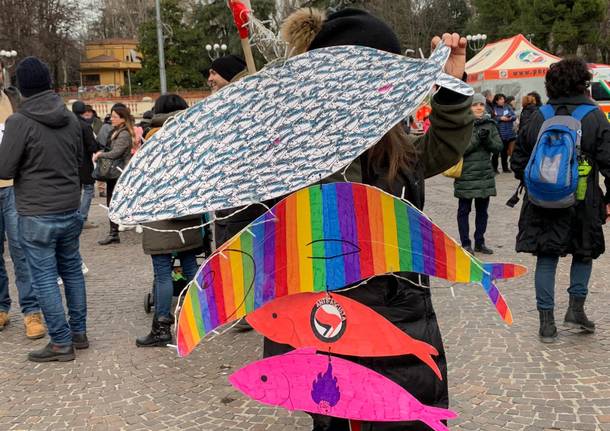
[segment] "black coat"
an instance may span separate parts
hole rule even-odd
[[[81,184],[94,184],[95,180],[93,179],[92,174],[94,167],[92,160],[93,154],[100,150],[100,148],[95,138],[91,124],[85,120],[79,115],[77,115],[81,128],[83,148],[83,158],[82,163],[79,169],[79,175]]]
[[[371,308],[412,337],[430,344],[440,353],[435,359],[443,377],[441,382],[429,367],[413,356],[371,358],[349,357],[351,361],[359,363],[387,377],[407,390],[423,403],[430,406],[447,408],[449,403],[447,380],[447,364],[441,335],[432,303],[430,289],[422,286],[430,285],[427,277],[409,273],[398,273],[402,278],[391,276],[379,276],[354,289],[340,293]],[[471,113],[471,98],[460,96],[442,88],[432,99],[431,127],[426,134],[418,138],[411,137],[419,155],[417,164],[411,170],[401,170],[393,182],[386,181],[387,167],[370,167],[366,153],[351,164],[345,174],[348,181],[359,182],[375,186],[396,196],[403,196],[418,208],[423,209],[425,197],[424,179],[442,172],[457,162],[470,142],[474,118]],[[420,422],[395,422],[391,423],[363,423],[362,431],[429,431],[429,427]],[[348,427],[346,420],[314,414],[314,431],[346,431]],[[287,352],[292,347],[278,344],[265,339],[264,355],[269,356]],[[344,181],[342,174],[333,174],[326,182]]]
[[[538,107],[534,104],[530,104],[523,108],[520,115],[519,124],[519,132],[521,132],[521,130],[525,130],[526,127],[533,114],[538,111]]]
[[[594,168],[587,178],[587,188],[585,200],[577,202],[575,206],[564,209],[549,209],[539,207],[529,202],[526,195],[523,202],[519,222],[519,231],[517,236],[516,251],[556,256],[571,254],[584,259],[597,258],[606,250],[602,228],[606,218],[605,199],[599,184],[599,173],[610,179],[610,125],[601,111],[597,110],[588,114],[582,121],[582,151]],[[536,142],[538,134],[544,120],[540,111],[535,111],[527,124],[520,132],[516,147],[511,158],[511,166],[517,179],[523,180],[524,171]],[[592,100],[584,96],[548,100],[558,113],[571,112],[578,106],[584,104],[595,104]]]

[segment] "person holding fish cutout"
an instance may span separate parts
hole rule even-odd
[[[440,173],[456,163],[470,142],[473,128],[473,117],[471,111],[471,98],[441,87],[432,98],[431,127],[427,134],[418,138],[408,137],[400,123],[387,132],[380,142],[351,163],[346,169],[327,178],[324,182],[349,181],[372,185],[396,196],[402,196],[421,210],[424,205],[424,179]],[[431,299],[427,277],[409,273],[398,273],[398,278],[392,275],[376,276],[364,284],[341,294],[370,308],[389,321],[394,326],[414,339],[429,344],[439,353],[434,360],[442,378],[438,377],[433,369],[413,355],[377,358],[349,357],[350,361],[360,364],[388,378],[406,390],[422,403],[431,407],[448,408],[447,364],[441,336]],[[362,10],[344,9],[326,17],[317,9],[305,8],[297,11],[287,18],[282,26],[281,33],[295,55],[318,48],[342,45],[362,45],[397,54],[402,52],[396,35],[386,23]],[[466,39],[455,34],[443,34],[442,41],[452,49],[445,67],[446,73],[460,79],[464,77],[465,65]],[[362,431],[416,430],[430,430],[421,422],[363,422]],[[329,416],[313,414],[313,431],[346,431],[350,429],[349,421]],[[290,351],[291,347],[265,339],[264,356],[268,357]],[[432,49],[442,40],[436,36],[432,42]]]

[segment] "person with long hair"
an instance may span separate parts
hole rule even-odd
[[[519,120],[519,134],[526,129],[528,123],[532,116],[538,109],[538,108],[535,96],[529,94],[522,97],[521,103],[522,109]]]
[[[150,333],[136,339],[136,346],[141,347],[163,347],[172,342],[171,326],[174,320],[171,315],[171,309],[173,294],[172,264],[174,255],[179,259],[182,272],[188,281],[194,278],[198,269],[196,256],[203,247],[203,238],[200,229],[196,228],[202,224],[202,217],[195,215],[176,219],[159,221],[146,224],[143,231],[142,242],[143,249],[146,254],[151,256],[154,274],[154,303],[155,309]],[[175,94],[166,94],[160,96],[154,104],[150,130],[146,136],[146,140],[150,139],[163,125],[172,116],[189,107],[183,98]],[[182,238],[178,235],[177,231],[183,231]],[[154,141],[147,145],[155,145]]]
[[[471,99],[441,87],[431,99],[430,128],[426,134],[417,138],[406,134],[402,122],[393,127],[376,145],[351,163],[344,172],[347,180],[372,185],[396,196],[403,196],[420,209],[424,207],[424,179],[439,174],[456,163],[470,142],[474,119],[471,112]],[[375,358],[350,357],[350,359],[386,376],[407,390],[423,403],[431,406],[447,408],[449,401],[447,379],[447,365],[441,336],[433,306],[427,277],[409,273],[398,273],[399,277],[388,275],[374,277],[361,286],[340,293],[372,308],[401,330],[413,337],[433,345],[439,353],[435,360],[443,376],[441,381],[424,363],[410,356]],[[326,17],[322,12],[312,8],[303,8],[290,15],[282,26],[282,35],[295,55],[313,49],[341,45],[360,45],[400,54],[401,50],[398,38],[386,23],[366,12],[356,9],[344,9]],[[462,80],[465,69],[466,40],[455,33],[443,35],[442,40],[451,50],[451,55],[445,67],[445,72]],[[396,422],[392,423],[364,423],[362,428],[368,431],[429,430],[421,422]],[[347,420],[315,414],[313,418],[313,430],[318,431],[344,431],[350,428]],[[285,353],[290,348],[265,339],[264,356]],[[337,173],[324,180],[328,182],[344,181],[343,173]],[[432,42],[433,49],[442,39],[436,36]]]
[[[570,207],[557,209],[541,208],[524,197],[518,225],[519,230],[516,240],[516,251],[536,255],[536,263],[534,279],[537,306],[540,321],[539,334],[540,340],[545,343],[555,342],[558,335],[554,317],[555,279],[559,258],[571,254],[572,258],[568,291],[569,303],[564,319],[564,325],[590,333],[595,331],[595,324],[587,316],[584,309],[593,261],[606,251],[602,224],[606,222],[610,193],[607,187],[605,197],[599,185],[600,173],[606,178],[606,187],[610,178],[610,126],[601,110],[594,109],[581,120],[581,141],[579,165],[586,163],[591,172],[579,169],[579,183],[584,180],[584,187],[582,199]],[[592,77],[586,62],[578,58],[569,58],[551,65],[545,79],[545,85],[549,99],[548,103],[553,107],[557,115],[570,115],[580,106],[595,105],[594,101],[588,97],[587,93]],[[525,170],[538,139],[538,135],[545,120],[542,111],[536,110],[528,121],[527,127],[520,134],[511,163],[516,178],[523,181]]]
[[[128,107],[114,105],[111,111],[111,123],[113,127],[109,140],[109,147],[108,151],[100,151],[94,154],[93,158],[94,162],[100,159],[122,160],[123,169],[128,163],[131,157],[131,151],[135,139],[135,135],[131,113]],[[115,223],[109,220],[110,227],[108,236],[97,243],[101,245],[106,245],[114,243],[120,243],[119,230],[119,226]],[[106,181],[106,202],[109,207],[113,192],[118,179],[110,179]]]

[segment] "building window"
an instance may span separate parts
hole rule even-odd
[[[98,74],[84,74],[83,77],[83,85],[86,86],[91,86],[100,85],[100,75]]]

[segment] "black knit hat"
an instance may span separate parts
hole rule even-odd
[[[29,56],[23,59],[18,65],[16,70],[17,84],[19,90],[24,97],[29,97],[47,90],[51,90],[51,78],[48,66],[37,58]]]
[[[72,104],[72,112],[77,115],[81,115],[85,113],[87,111],[86,106],[87,106],[84,102],[80,101],[77,101]]]
[[[326,47],[342,45],[354,45],[365,46],[397,54],[401,54],[400,42],[392,29],[384,22],[378,18],[362,10],[351,8],[347,8],[329,15],[324,22],[321,29],[310,44],[309,50]]]
[[[225,56],[221,57],[213,61],[209,70],[213,70],[226,80],[230,82],[234,77],[245,69],[246,69],[246,64],[244,60],[238,56],[232,54]]]

